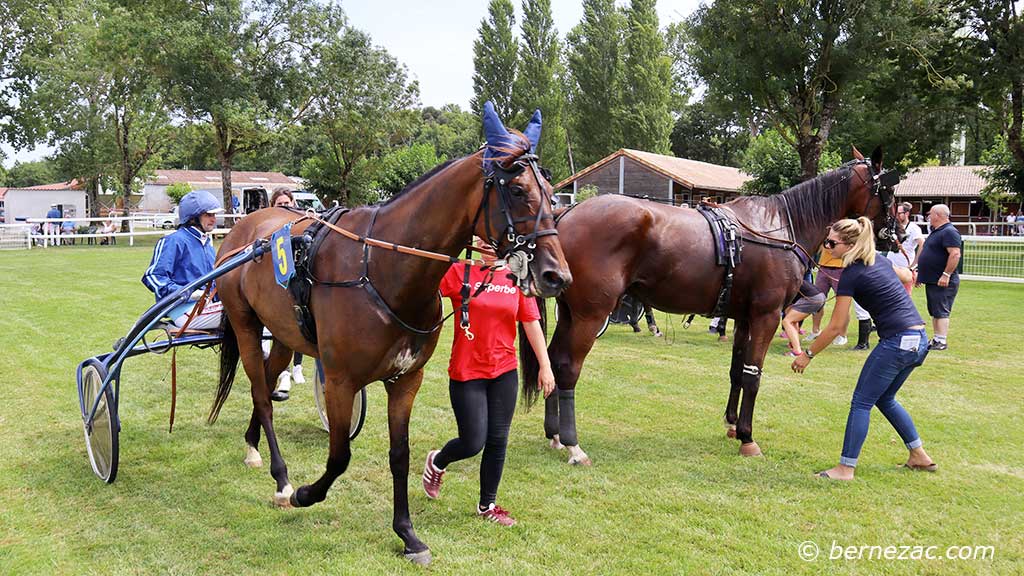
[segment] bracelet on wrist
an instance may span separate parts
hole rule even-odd
[[[942,276],[951,277],[951,274],[947,272],[943,271],[945,272],[942,272]]]
[[[804,350],[804,354],[810,359],[814,359],[814,355],[809,348],[808,348]]]

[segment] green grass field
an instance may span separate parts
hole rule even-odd
[[[706,333],[706,320],[684,331],[678,318],[658,313],[665,340],[613,325],[595,346],[576,393],[581,445],[595,461],[592,468],[569,467],[543,440],[541,408],[516,414],[499,502],[516,516],[520,525],[508,530],[475,519],[478,459],[451,465],[440,501],[428,501],[418,486],[422,458],[457,432],[447,398],[446,362],[451,323],[430,365],[411,422],[411,512],[418,534],[433,549],[435,574],[1021,574],[1024,570],[1024,465],[1021,460],[1021,341],[1023,285],[964,282],[955,307],[949,351],[933,352],[900,393],[941,471],[935,474],[900,471],[906,452],[894,431],[876,410],[855,483],[816,480],[811,475],[838,460],[849,399],[865,353],[829,348],[800,377],[789,370],[782,340],[776,340],[767,360],[753,430],[766,457],[743,460],[722,429],[729,348]],[[166,433],[170,398],[170,356],[146,355],[127,362],[122,380],[120,472],[116,483],[106,486],[93,475],[86,456],[74,380],[77,362],[107,350],[153,301],[139,280],[152,248],[119,246],[0,252],[0,355],[0,574],[421,574],[399,556],[401,544],[390,528],[392,506],[383,387],[371,384],[366,427],[354,445],[351,465],[322,504],[303,510],[277,510],[269,504],[274,485],[268,470],[243,467],[243,434],[251,408],[243,375],[215,426],[205,425],[219,363],[215,351],[180,350],[178,411],[173,434]],[[319,427],[310,387],[300,387],[275,412],[278,434],[295,486],[317,479],[326,460],[327,436]],[[962,560],[828,559],[838,546],[935,546],[939,556],[950,546],[992,546],[995,558]],[[820,557],[803,561],[797,551],[807,541],[820,548]],[[923,311],[923,291],[914,294]]]

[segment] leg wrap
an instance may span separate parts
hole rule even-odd
[[[544,429],[546,438],[550,439],[559,433],[559,424],[558,395],[552,394],[545,399],[545,408]]]
[[[743,364],[743,374],[747,376],[752,376],[758,379],[761,375],[761,370],[758,366],[754,365],[749,365]]]
[[[578,445],[574,404],[574,390],[564,390],[558,389],[558,397],[559,439],[562,444],[568,446],[574,446]]]

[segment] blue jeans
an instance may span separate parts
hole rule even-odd
[[[906,330],[880,341],[864,364],[851,400],[840,463],[847,466],[856,466],[860,451],[868,431],[872,406],[877,406],[899,435],[909,449],[920,447],[922,443],[909,414],[894,398],[915,367],[922,365],[928,353],[928,338],[924,329],[916,330]]]

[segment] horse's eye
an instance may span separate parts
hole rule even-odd
[[[522,186],[514,185],[510,187],[511,193],[516,196],[522,197],[526,195],[526,190]]]

